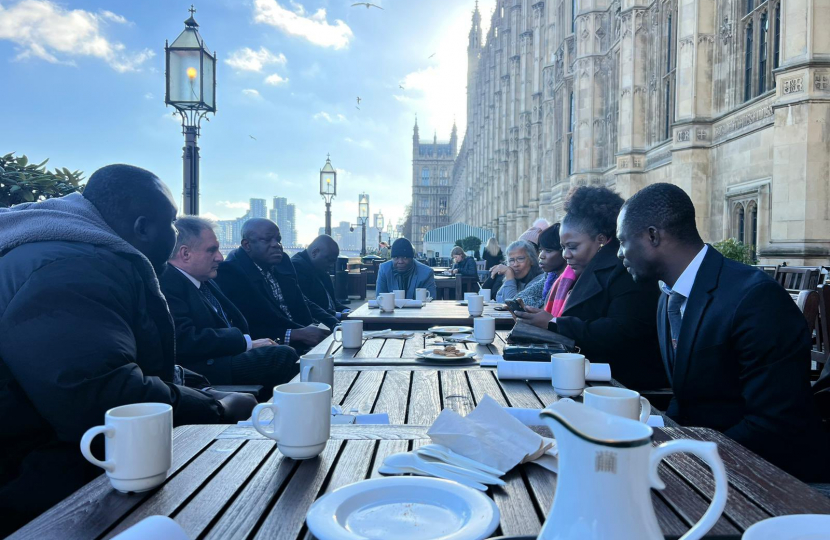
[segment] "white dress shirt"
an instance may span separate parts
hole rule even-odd
[[[171,264],[170,266],[172,266],[181,272],[197,289],[201,289],[202,283],[185,271]],[[243,334],[246,341],[246,352],[252,350],[252,340],[249,334]]]
[[[682,318],[698,272],[708,249],[708,245],[705,245],[689,264],[677,280],[672,288],[669,287],[661,281],[660,286],[663,292],[668,295],[675,291],[685,297],[680,309]]]

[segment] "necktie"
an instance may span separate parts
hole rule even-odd
[[[199,290],[212,306],[221,319],[224,321],[227,327],[231,327],[230,323],[226,316],[224,311],[220,303],[216,298],[211,292],[208,285],[206,283],[202,283]]]
[[[682,323],[682,318],[681,307],[686,298],[686,297],[677,292],[673,292],[669,295],[667,309],[670,326],[673,350],[677,348],[677,344]]]

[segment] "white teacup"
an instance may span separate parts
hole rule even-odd
[[[393,292],[395,299],[400,300],[405,299],[406,297],[406,291],[402,290],[394,290]]]
[[[474,317],[480,316],[483,312],[484,302],[484,298],[479,295],[474,295],[467,298],[467,302],[469,314]]]
[[[491,301],[491,289],[480,289],[479,294],[481,296],[484,298],[484,302],[487,303]]]
[[[472,292],[466,292],[465,291],[463,300],[469,302],[469,298],[471,297],[478,296],[478,293]]]
[[[299,460],[316,457],[324,450],[330,436],[332,387],[328,384],[316,382],[285,383],[274,388],[273,402],[259,404],[254,408],[251,419],[253,427],[261,434],[276,441],[279,451],[287,457]],[[273,431],[266,431],[260,420],[261,413],[268,407],[274,412]]]
[[[395,302],[396,298],[394,293],[381,293],[378,297],[377,301],[379,309],[383,312],[393,312],[395,308]]]
[[[363,343],[363,320],[350,320],[341,322],[335,329],[333,335],[333,340],[342,343],[344,348],[360,348]],[[338,340],[338,329],[340,332],[340,337]]]
[[[554,390],[559,396],[571,397],[580,395],[583,391],[585,387],[585,382],[590,366],[590,362],[586,359],[584,355],[569,353],[551,354],[551,379]]]
[[[80,443],[80,448],[84,457],[93,464],[104,469],[113,487],[120,492],[140,492],[149,490],[162,484],[167,477],[172,464],[172,444],[173,422],[172,408],[169,404],[155,403],[139,403],[112,408],[105,413],[105,425],[91,428],[84,434]],[[93,438],[100,434],[105,434],[105,461],[101,461],[94,457],[90,448]]]
[[[629,389],[606,386],[599,386],[584,389],[583,403],[593,408],[610,414],[646,423],[651,413],[651,406],[648,400],[635,391]]]
[[[307,354],[300,357],[300,378],[301,382],[314,382],[327,384],[333,388],[333,376],[334,360],[332,356],[326,356],[322,354]]]
[[[483,345],[488,345],[494,342],[495,336],[495,319],[491,317],[481,317],[474,320],[474,338],[477,343]]]
[[[415,292],[415,299],[422,302],[429,302],[433,300],[427,288],[417,288]]]

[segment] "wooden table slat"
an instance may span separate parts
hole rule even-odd
[[[412,373],[412,378],[409,403],[408,408],[407,423],[412,424],[431,425],[440,412],[441,408],[441,401],[439,392],[438,375],[437,371],[431,370],[429,371],[417,371]]]
[[[505,535],[537,535],[541,528],[542,523],[533,506],[533,502],[523,479],[520,468],[515,468],[502,478],[507,484],[503,487],[491,487],[492,496],[501,514],[500,523],[501,532]]]
[[[409,441],[403,440],[379,440],[370,473],[370,478],[376,478],[384,476],[378,472],[379,467],[383,464],[383,460],[390,455],[409,451]]]
[[[359,373],[348,393],[342,401],[343,408],[347,411],[353,408],[363,411],[371,411],[376,401],[385,374],[381,371],[368,371]]]
[[[475,408],[475,403],[466,377],[463,371],[453,370],[444,370],[440,372],[441,390],[443,400],[442,405],[442,409],[450,409],[458,413],[464,417]]]
[[[491,370],[470,370],[466,372],[473,394],[476,404],[478,404],[485,395],[488,395],[497,401],[503,407],[509,406],[507,400],[504,396],[498,381]]]
[[[411,371],[385,371],[385,378],[372,413],[387,413],[391,424],[404,424],[406,420],[407,405],[409,397],[411,378]]]

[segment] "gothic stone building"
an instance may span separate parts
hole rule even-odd
[[[707,242],[733,237],[755,246],[762,263],[827,264],[830,250],[830,15],[826,0],[498,0],[485,41],[477,6],[473,16],[468,49],[468,126],[453,175],[450,219],[492,229],[503,244],[517,238],[537,216],[560,220],[565,196],[573,185],[606,185],[626,197],[652,182],[672,182],[688,192],[696,205],[699,229]]]
[[[432,141],[420,141],[419,130],[416,118],[413,135],[413,169],[411,219],[411,240],[416,252],[423,251],[423,239],[428,231],[450,224],[449,203],[452,188],[450,180],[457,154],[457,129],[454,123],[449,142],[438,142],[436,133]]]

